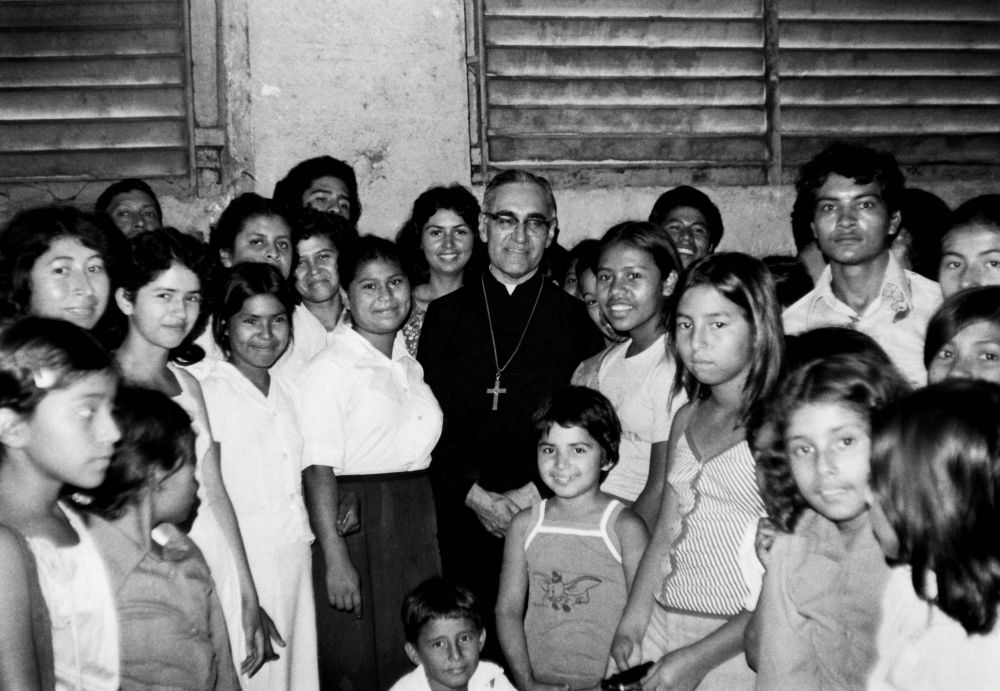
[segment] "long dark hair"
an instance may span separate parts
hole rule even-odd
[[[889,406],[874,416],[871,485],[899,543],[898,557],[911,565],[913,587],[919,596],[937,605],[944,613],[960,622],[968,634],[990,632],[995,626],[1000,595],[1000,542],[995,538],[1000,515],[1000,387],[992,383],[970,380],[950,380],[923,388]],[[933,572],[935,584],[928,579]]]
[[[748,255],[734,252],[724,252],[707,256],[690,266],[677,293],[678,303],[688,289],[703,285],[712,287],[742,310],[751,328],[753,340],[752,358],[742,396],[740,419],[745,425],[754,403],[770,394],[780,376],[784,352],[784,341],[780,310],[770,273],[761,261]],[[673,389],[673,396],[684,390],[690,400],[708,398],[711,389],[700,383],[684,364],[682,358],[676,357],[678,363]],[[670,316],[668,327],[671,348],[676,352],[677,313],[675,309]]]

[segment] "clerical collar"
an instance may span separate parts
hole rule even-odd
[[[508,291],[508,295],[512,295],[517,287],[528,282],[538,274],[539,267],[519,280],[513,282],[508,279],[503,278],[491,263],[488,268],[489,274]]]

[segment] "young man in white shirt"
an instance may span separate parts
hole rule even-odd
[[[939,284],[902,268],[889,249],[901,223],[900,202],[904,178],[893,155],[854,144],[834,143],[802,167],[797,184],[798,195],[812,199],[812,233],[829,263],[817,281],[814,289],[785,311],[783,318],[786,334],[794,334],[825,326],[849,326],[872,336],[883,348],[904,375],[916,386],[926,384],[926,373],[922,361],[926,325],[942,299]]]

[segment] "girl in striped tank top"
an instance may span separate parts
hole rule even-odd
[[[558,392],[535,414],[538,468],[542,480],[555,496],[517,514],[507,532],[497,611],[497,625],[500,642],[520,691],[590,690],[599,685],[609,666],[609,653],[615,625],[624,608],[628,592],[647,541],[646,527],[640,518],[618,500],[600,490],[600,483],[618,460],[621,425],[609,400],[596,390],[572,386]]]
[[[741,654],[743,634],[750,616],[742,607],[748,593],[738,563],[740,540],[750,525],[755,525],[763,507],[755,482],[754,461],[745,438],[745,426],[751,407],[771,392],[779,375],[784,348],[779,308],[771,277],[761,261],[740,253],[720,253],[705,258],[689,267],[670,326],[671,344],[679,359],[674,389],[686,391],[689,401],[675,416],[668,445],[667,482],[654,530],[612,647],[612,655],[620,669],[645,661],[656,662],[642,684],[645,690],[710,689],[750,689],[755,678]]]

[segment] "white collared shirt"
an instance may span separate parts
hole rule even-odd
[[[298,304],[292,313],[292,341],[286,350],[272,368],[271,373],[281,375],[289,382],[296,382],[313,358],[321,352],[332,342],[334,331],[328,331],[304,304]],[[338,325],[351,323],[347,308],[342,310]]]
[[[301,464],[303,442],[295,412],[293,390],[280,376],[272,376],[267,397],[230,363],[221,360],[201,383],[214,438],[221,444],[221,466],[224,482],[245,535],[277,536],[290,542],[311,542],[312,537],[302,495]]]
[[[295,307],[291,317],[292,321],[292,338],[285,351],[271,369],[271,375],[279,374],[289,382],[296,381],[313,357],[323,350],[332,339],[333,331],[327,331],[323,325],[308,309],[303,303]],[[195,341],[205,352],[205,356],[200,362],[184,367],[200,381],[208,377],[218,362],[226,361],[226,355],[215,341],[211,321],[205,330]],[[337,323],[350,325],[351,321],[349,312],[345,307]]]
[[[443,415],[435,397],[424,381],[422,367],[408,352],[401,332],[397,334],[393,347],[392,358],[388,358],[349,326],[341,325],[334,330],[331,344],[313,359],[297,382],[298,411],[304,441],[303,468],[313,465],[332,467],[338,475],[358,475],[422,470],[430,464],[430,454],[441,434]]]
[[[939,284],[915,273],[904,269],[890,252],[889,259],[877,297],[859,314],[838,298],[833,292],[831,267],[827,266],[813,290],[783,312],[784,333],[792,335],[822,327],[839,326],[854,328],[870,336],[883,348],[905,377],[915,386],[925,386],[927,377],[923,361],[923,353],[927,324],[943,300]]]

